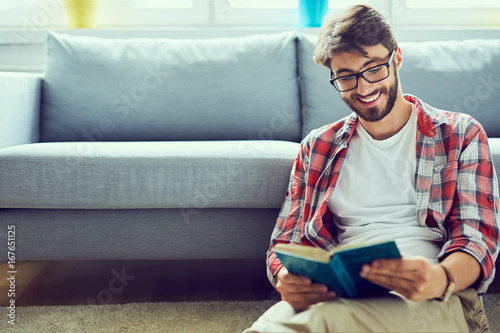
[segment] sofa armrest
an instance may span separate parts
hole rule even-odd
[[[12,146],[37,142],[39,141],[39,126],[41,99],[42,75],[38,74],[0,72],[0,149]]]

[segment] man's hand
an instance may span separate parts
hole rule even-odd
[[[360,273],[361,277],[365,278],[376,284],[397,292],[401,294],[406,298],[413,301],[424,301],[430,299],[439,297],[443,294],[447,284],[447,278],[443,268],[438,265],[431,265],[425,258],[418,256],[403,255],[402,259],[379,259],[374,261],[370,264],[365,264]]]
[[[282,299],[287,302],[296,310],[302,310],[316,303],[330,300],[335,297],[335,292],[329,291],[325,285],[316,283],[312,283],[311,279],[306,277],[290,273],[288,271],[285,267],[282,267],[277,274],[277,281],[276,288],[281,295]]]

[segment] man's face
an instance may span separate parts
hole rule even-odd
[[[370,83],[360,76],[358,79],[358,84],[356,88],[352,90],[340,93],[342,98],[347,105],[362,119],[369,122],[375,122],[384,118],[391,112],[398,97],[399,84],[397,74],[397,68],[400,64],[401,54],[398,48],[395,54],[395,59],[391,64],[389,68],[390,76],[383,80],[375,83]],[[387,62],[392,51],[387,50],[382,44],[364,48],[368,54],[368,58],[356,52],[350,53],[343,53],[333,56],[331,63],[331,67],[335,77],[340,77],[352,74],[356,74],[364,70]],[[395,66],[395,61],[399,64]]]

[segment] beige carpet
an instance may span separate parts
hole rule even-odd
[[[32,333],[37,332],[60,333],[127,332],[163,332],[198,333],[207,332],[222,333],[226,332],[231,333],[240,332],[249,326],[275,302],[271,301],[256,301],[254,302],[190,302],[168,303],[134,303],[122,305],[94,305],[39,307],[22,307],[16,309],[16,325],[12,330],[8,330],[10,326],[4,318],[0,326],[0,332],[21,332]]]
[[[5,317],[0,324],[0,332],[53,333],[86,333],[115,332],[119,333],[136,332],[144,332],[207,333],[211,332],[218,333],[237,333],[250,326],[256,319],[276,301],[256,301],[254,302],[191,302],[169,303],[135,303],[123,305],[93,305],[71,306],[37,307],[22,307],[16,309],[16,327],[9,326]],[[491,327],[491,332],[500,333],[500,294],[486,295],[484,301]]]

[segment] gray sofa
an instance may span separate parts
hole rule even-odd
[[[142,39],[102,39],[50,33],[47,42],[47,61],[44,75],[0,73],[0,244],[5,244],[8,225],[16,225],[17,260],[251,258],[264,257],[277,214],[284,198],[290,171],[301,140],[311,130],[351,113],[328,81],[328,71],[312,62],[312,52],[318,37],[291,31],[284,33],[204,40]],[[470,113],[483,124],[489,136],[497,170],[500,166],[500,40],[470,40],[464,41],[401,43],[404,60],[400,74],[403,91],[417,96],[435,107]],[[7,252],[0,253],[5,261]]]

